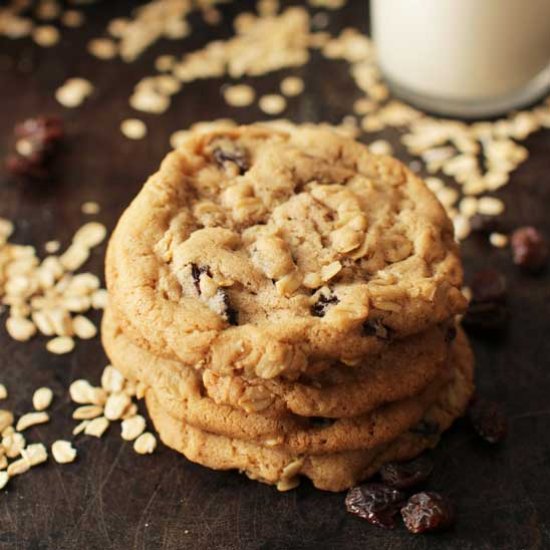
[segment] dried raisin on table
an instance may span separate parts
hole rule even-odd
[[[345,501],[347,511],[366,520],[371,524],[391,529],[395,527],[396,522],[395,517],[406,499],[406,495],[403,492],[380,483],[368,483],[353,488],[348,491]]]
[[[514,231],[511,238],[511,243],[514,263],[527,271],[536,272],[542,269],[547,264],[549,253],[548,245],[543,235],[535,227],[521,227]]]
[[[506,325],[509,317],[508,310],[506,306],[507,290],[507,285],[506,278],[499,272],[493,269],[488,269],[477,272],[471,283],[472,299],[467,311],[463,318],[462,322],[465,327],[474,331],[481,332],[495,332],[503,329]]]
[[[508,425],[507,418],[501,406],[496,402],[484,399],[478,397],[473,400],[468,411],[468,415],[474,429],[479,436],[489,443],[494,444],[500,443],[506,438],[508,430]]]
[[[449,527],[454,523],[455,515],[453,503],[447,497],[435,492],[421,492],[410,497],[406,504],[401,510],[401,514],[407,529],[412,533],[416,534],[444,529]]]
[[[384,483],[390,486],[401,490],[410,488],[418,485],[427,480],[432,472],[434,465],[433,460],[429,453],[425,453],[412,460],[404,462],[391,462],[384,465],[380,470],[380,475]]]

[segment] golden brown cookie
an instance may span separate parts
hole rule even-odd
[[[473,392],[473,358],[467,339],[461,334],[453,348],[453,378],[440,393],[438,400],[427,410],[422,424],[435,427],[435,433],[428,435],[421,430],[407,430],[384,444],[369,450],[360,449],[353,451],[315,455],[304,453],[291,453],[259,445],[254,442],[237,440],[203,431],[175,418],[164,410],[153,392],[149,391],[146,396],[149,413],[164,443],[183,454],[190,460],[214,469],[237,469],[254,479],[276,485],[282,490],[294,487],[300,475],[309,477],[317,488],[332,491],[340,491],[350,487],[374,474],[384,463],[396,460],[406,460],[435,445],[441,432],[447,429],[456,418],[462,415]]]
[[[302,373],[320,359],[355,364],[382,347],[382,341],[422,331],[461,312],[466,303],[461,293],[462,272],[451,224],[436,198],[417,177],[396,160],[370,154],[366,146],[323,129],[302,129],[288,133],[256,127],[240,128],[194,135],[165,159],[158,173],[152,176],[121,218],[110,243],[107,265],[107,282],[114,305],[146,340],[150,350],[193,367],[209,368],[222,375],[237,373],[269,379],[288,373]]]
[[[165,383],[162,392],[174,394],[171,400],[177,407],[178,395],[183,396],[198,392],[213,399],[217,404],[229,404],[248,413],[266,411],[271,417],[290,413],[300,416],[331,418],[351,417],[367,413],[379,406],[417,394],[435,378],[442,368],[448,354],[447,329],[443,327],[434,327],[423,333],[398,341],[386,348],[383,354],[375,354],[367,357],[363,365],[351,366],[340,364],[318,367],[316,375],[305,374],[295,380],[276,379],[272,380],[248,379],[241,376],[222,376],[209,370],[191,368],[174,361],[159,358],[137,345],[124,332],[111,306],[105,313],[102,325],[102,331],[104,346],[112,362],[130,377],[158,387],[164,371],[173,373],[170,383]]]

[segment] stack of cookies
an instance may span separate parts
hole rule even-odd
[[[285,490],[296,486],[301,475],[309,477],[317,488],[341,491],[374,474],[384,463],[408,459],[435,445],[443,431],[463,412],[473,392],[473,358],[466,338],[454,321],[467,305],[461,292],[462,270],[451,224],[439,202],[420,180],[395,159],[371,154],[364,145],[316,126],[285,132],[256,126],[191,134],[180,148],[169,154],[120,219],[109,246],[106,273],[111,302],[103,320],[103,343],[114,366],[130,379],[145,383],[147,409],[163,441],[193,461],[215,469],[238,469],[253,478]]]

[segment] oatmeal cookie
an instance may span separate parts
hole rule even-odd
[[[367,355],[380,350],[384,341],[420,332],[461,312],[466,304],[461,292],[462,271],[451,223],[436,198],[417,177],[395,159],[370,154],[366,146],[324,129],[310,128],[287,133],[255,126],[193,134],[180,148],[169,154],[123,215],[112,237],[107,265],[107,284],[116,308],[145,337],[151,351],[193,367],[208,368],[222,375],[236,373],[272,380],[284,373],[302,373],[318,359],[357,364]]]
[[[148,410],[163,442],[184,455],[190,460],[211,468],[223,470],[237,469],[253,479],[276,485],[281,490],[291,489],[297,485],[299,476],[308,476],[317,488],[330,491],[342,491],[371,476],[386,462],[411,459],[424,450],[435,446],[442,432],[448,428],[456,418],[463,414],[473,392],[473,357],[466,338],[461,335],[453,347],[453,378],[440,393],[438,400],[429,408],[421,424],[432,427],[432,432],[415,427],[400,434],[394,439],[375,448],[336,453],[313,455],[306,453],[291,453],[259,445],[255,442],[237,440],[203,431],[175,418],[163,409],[154,393],[150,391],[146,396]]]

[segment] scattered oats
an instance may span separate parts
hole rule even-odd
[[[334,10],[342,8],[346,4],[347,0],[308,0],[309,4],[314,7],[320,8],[324,8]]]
[[[24,458],[19,459],[13,462],[8,466],[7,473],[10,478],[19,475],[26,473],[31,467],[29,461]]]
[[[156,114],[162,114],[170,107],[170,98],[151,89],[145,89],[134,92],[130,99],[130,105],[133,109],[144,112]]]
[[[388,141],[384,140],[377,140],[372,142],[368,145],[369,149],[373,154],[382,155],[393,155],[393,149],[391,145]]]
[[[125,393],[119,392],[108,395],[106,403],[104,409],[104,413],[105,417],[109,420],[119,420],[123,415],[126,409],[130,406],[131,402],[131,397]]]
[[[110,21],[107,28],[108,32],[112,36],[116,38],[122,38],[126,32],[128,28],[130,21],[125,18],[115,18]]]
[[[75,343],[72,337],[66,336],[58,336],[48,341],[46,345],[46,349],[51,353],[58,355],[66,354],[72,352],[75,346]]]
[[[33,322],[23,317],[9,317],[6,322],[6,329],[9,335],[15,340],[22,342],[28,341],[30,338],[36,334],[36,327]]]
[[[362,118],[361,125],[362,129],[366,132],[378,132],[384,128],[384,124],[378,115],[370,114]]]
[[[507,246],[509,241],[507,235],[501,233],[495,232],[494,232],[490,234],[489,238],[489,242],[495,247],[499,248],[503,248]]]
[[[505,207],[503,202],[500,199],[492,197],[481,197],[478,201],[478,213],[485,215],[498,215],[504,212]]]
[[[78,404],[88,404],[94,402],[94,392],[95,388],[86,380],[82,379],[78,379],[71,384],[69,388],[69,393],[72,401]]]
[[[117,369],[110,365],[105,367],[101,379],[101,384],[104,390],[109,393],[118,393],[122,392],[125,384],[125,379],[123,375]]]
[[[49,422],[50,418],[46,412],[30,412],[32,413],[27,413],[20,417],[16,425],[16,431],[21,432],[33,426]]]
[[[58,43],[60,38],[60,34],[57,28],[53,26],[49,25],[43,25],[35,28],[32,33],[32,36],[35,43],[42,47],[50,47]]]
[[[60,245],[59,241],[53,240],[45,243],[44,248],[45,251],[50,254],[54,254],[58,252],[60,248],[61,245]]]
[[[17,432],[12,433],[4,435],[2,439],[2,446],[5,451],[6,456],[9,458],[15,458],[21,455],[21,451],[25,448],[26,442],[24,436]]]
[[[136,140],[142,139],[146,136],[147,132],[147,128],[144,122],[138,119],[133,118],[131,119],[127,119],[122,122],[120,128],[123,135],[129,139]]]
[[[63,14],[61,18],[61,22],[64,26],[72,28],[76,28],[82,26],[85,20],[84,15],[80,12],[76,10],[66,10]]]
[[[117,47],[114,41],[110,39],[106,38],[97,38],[91,40],[88,44],[87,49],[90,54],[100,59],[107,60],[112,59],[118,55]]]
[[[92,420],[85,426],[84,431],[85,435],[95,436],[93,437],[101,438],[109,426],[109,420],[103,416]]]
[[[8,396],[8,394],[6,386],[4,384],[0,384],[0,400],[3,400],[7,398]]]
[[[12,222],[6,219],[2,218],[0,218],[0,243],[5,242],[11,235],[13,233],[14,227]]]
[[[292,97],[300,95],[304,89],[304,82],[302,78],[297,77],[293,76],[290,76],[283,79],[280,84],[280,90],[285,96]]]
[[[51,449],[54,459],[57,463],[62,464],[72,463],[75,460],[77,453],[76,449],[73,447],[70,441],[61,440],[57,440],[52,444]]]
[[[124,420],[131,418],[137,415],[138,411],[138,407],[135,403],[131,403],[131,404],[125,411],[121,419]]]
[[[88,222],[79,229],[75,234],[73,238],[73,243],[76,244],[81,245],[86,248],[92,248],[103,242],[107,234],[107,230],[105,226],[98,222]]]
[[[257,12],[263,17],[276,15],[279,9],[279,4],[278,0],[258,0],[256,7]]]
[[[97,330],[94,324],[87,318],[81,315],[78,315],[73,320],[73,329],[75,334],[78,338],[85,339],[89,339],[94,338],[97,334]]]
[[[156,437],[150,432],[145,432],[136,439],[134,443],[134,449],[136,453],[141,454],[149,454],[153,453],[157,445]]]
[[[462,289],[462,293],[468,302],[471,302],[473,296],[472,291],[470,287],[464,286]]]
[[[370,99],[366,98],[360,98],[354,102],[353,106],[353,110],[355,114],[360,115],[365,115],[373,112],[379,107],[378,103],[377,103]]]
[[[96,405],[84,405],[77,408],[73,413],[72,418],[76,420],[89,420],[97,417],[103,415],[103,407]]]
[[[155,67],[157,71],[162,72],[166,72],[171,71],[175,64],[176,60],[175,56],[171,55],[163,55],[158,57],[155,61]]]
[[[459,195],[458,191],[452,188],[448,187],[443,187],[435,192],[436,195],[440,202],[447,208],[448,208],[454,205],[458,199]]]
[[[53,393],[51,389],[47,387],[41,387],[34,392],[32,400],[34,409],[37,411],[43,411],[49,408],[52,402],[53,398]]]
[[[467,218],[473,217],[477,212],[478,202],[477,198],[467,196],[462,199],[459,204],[459,210],[461,214]]]
[[[10,411],[6,410],[0,409],[0,433],[2,433],[3,434],[6,429],[13,425],[14,420],[14,416],[13,415]]]
[[[92,295],[91,304],[93,309],[103,309],[107,306],[108,300],[108,292],[104,289],[97,289]]]
[[[24,460],[32,467],[47,461],[48,455],[46,447],[41,443],[37,443],[35,444],[29,444],[26,448],[22,450],[21,454]]]
[[[471,229],[469,219],[460,214],[459,214],[454,217],[453,221],[455,236],[457,240],[461,241],[467,238],[470,233]]]
[[[89,201],[82,204],[81,209],[82,213],[88,215],[94,215],[99,214],[101,209],[99,204],[97,202],[93,201]]]
[[[81,78],[70,78],[59,88],[57,90],[55,96],[58,102],[65,107],[72,108],[79,106],[94,90],[93,85],[88,80]]]
[[[146,427],[146,423],[144,417],[140,415],[136,415],[132,417],[124,420],[123,420],[121,424],[121,435],[123,439],[128,441],[132,441],[142,435]]]
[[[37,18],[44,20],[52,20],[58,18],[60,14],[60,6],[54,1],[43,1],[37,6],[36,13]]]
[[[228,105],[236,107],[245,107],[253,103],[255,96],[255,91],[251,86],[243,84],[236,84],[238,85],[226,86],[223,90],[223,95],[225,100]]]
[[[3,451],[0,451],[0,470],[3,470],[7,468],[8,464],[8,460],[4,453],[2,455]]]
[[[4,471],[0,471],[0,490],[4,489],[6,486],[9,480],[9,476],[8,472]]]
[[[286,107],[286,101],[284,97],[280,95],[276,94],[268,94],[261,97],[258,104],[260,109],[265,113],[269,115],[276,115],[281,113]]]
[[[75,436],[79,435],[84,432],[87,426],[88,426],[90,422],[89,420],[85,420],[81,422],[73,429],[72,433],[74,437]]]

